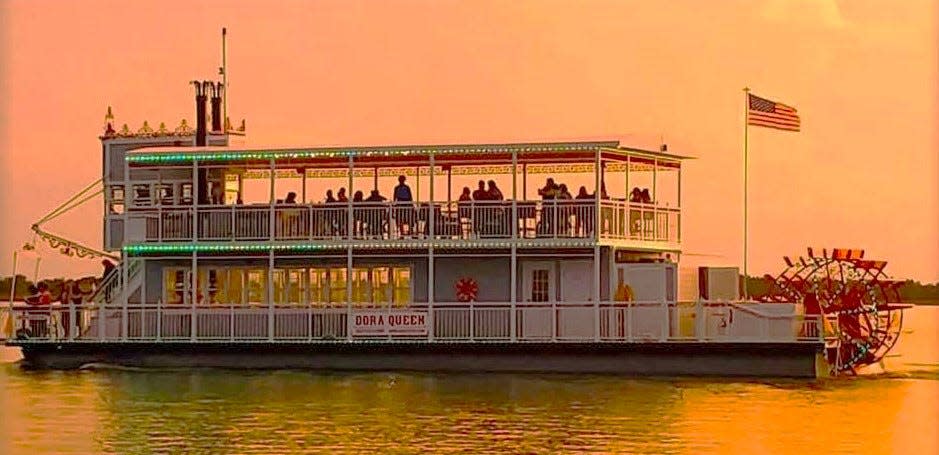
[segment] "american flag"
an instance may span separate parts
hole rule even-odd
[[[800,131],[800,118],[795,108],[750,94],[748,94],[749,100],[748,123],[750,125],[767,127],[790,131]]]

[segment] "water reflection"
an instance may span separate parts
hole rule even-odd
[[[885,373],[855,378],[818,381],[764,381],[669,379],[639,379],[603,376],[478,374],[318,373],[305,371],[147,370],[110,369],[66,372],[25,371],[10,363],[0,364],[0,453],[272,453],[360,451],[507,452],[746,453],[800,453],[815,449],[835,453],[892,452],[939,453],[934,427],[939,421],[939,347],[935,336],[939,327],[939,308],[917,309],[907,323],[914,330],[901,341],[902,357],[888,359]]]

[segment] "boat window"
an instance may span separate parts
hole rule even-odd
[[[179,305],[188,304],[190,292],[190,283],[188,269],[172,267],[164,268],[164,290],[163,301],[169,305]]]
[[[531,294],[532,292],[531,301],[534,302],[545,302],[549,301],[549,271],[546,269],[538,269],[532,271],[532,285]]]
[[[148,206],[152,205],[150,186],[149,184],[134,184],[133,187],[133,204],[136,206]]]
[[[329,268],[311,268],[309,271],[309,296],[311,304],[315,306],[325,306],[325,304],[329,302],[329,279],[328,281],[329,272]]]
[[[227,304],[242,304],[244,301],[244,269],[234,268],[236,269],[229,269],[224,275],[224,281],[220,280],[221,295],[220,302]]]
[[[369,306],[368,304],[372,303],[370,294],[369,269],[364,267],[357,267],[353,269],[352,280],[352,302],[360,306]]]
[[[334,268],[329,270],[330,302],[337,303],[344,303],[346,300],[346,272],[344,268]]]
[[[371,270],[372,302],[379,306],[385,306],[392,302],[393,297],[390,273],[391,268],[387,267],[376,267]]]
[[[397,267],[393,269],[394,303],[398,306],[407,306],[411,301],[411,271],[409,267]]]
[[[125,204],[124,187],[123,185],[112,185],[110,189],[110,200],[109,211],[112,213],[120,214],[124,212],[124,208]]]
[[[302,297],[303,291],[303,269],[288,269],[284,271],[285,273],[285,280],[283,284],[282,298],[276,301],[288,304],[298,305],[303,301]]]
[[[192,183],[180,183],[180,199],[179,203],[182,205],[191,205],[193,201]]]
[[[159,204],[164,205],[174,205],[174,193],[172,184],[159,184],[158,187],[158,200]]]
[[[247,303],[254,305],[264,305],[267,301],[267,271],[264,269],[249,269],[247,272],[247,277],[246,281],[247,285]]]

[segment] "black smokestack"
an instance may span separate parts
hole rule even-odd
[[[195,86],[196,92],[195,100],[196,104],[196,146],[205,146],[207,133],[206,128],[206,100],[207,102],[206,90],[207,86],[212,83],[207,81],[203,82],[195,81],[191,82]]]
[[[222,113],[221,115],[222,93],[224,89],[222,82],[212,85],[211,110],[212,132],[222,132]]]

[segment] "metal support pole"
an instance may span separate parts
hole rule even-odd
[[[517,341],[517,316],[518,282],[517,270],[518,266],[517,249],[517,206],[516,202],[517,196],[517,177],[516,172],[518,161],[518,152],[517,148],[513,148],[512,155],[512,170],[513,168],[512,178],[513,220],[515,220],[515,226],[513,229],[513,239],[511,243],[510,256],[510,286],[511,290],[510,311],[510,340],[513,342]],[[523,163],[523,183],[524,181],[525,166]]]
[[[274,251],[272,247],[268,254],[268,276],[267,280],[268,284],[267,289],[268,311],[267,326],[268,340],[273,342],[274,336],[274,319],[275,315],[274,306]]]
[[[121,304],[122,308],[121,313],[121,340],[125,341],[128,334],[128,305],[129,293],[127,288],[128,286],[128,271],[130,264],[129,258],[124,255],[121,268],[121,285],[118,291],[121,296]]]
[[[658,163],[658,159],[653,159],[653,173],[652,192],[653,234],[653,239],[657,241],[659,240],[658,212],[657,210],[658,206],[657,191]]]
[[[195,249],[191,254],[190,292],[190,337],[191,341],[195,341],[197,338],[197,313],[196,306],[198,298],[198,286],[197,253]]]
[[[353,318],[352,295],[352,279],[353,257],[353,229],[354,227],[352,197],[353,191],[353,177],[354,169],[353,156],[350,152],[348,162],[347,222],[347,232],[346,265],[346,305],[347,311],[346,315],[347,321],[347,340],[352,341]],[[377,184],[377,172],[376,175],[376,186]]]
[[[680,163],[677,171],[678,175],[677,202],[677,216],[676,239],[679,244],[681,241],[681,235],[682,205],[682,201],[681,182],[682,178],[681,167]]]
[[[428,257],[428,275],[427,279],[428,285],[428,341],[434,341],[434,337],[435,325],[434,320],[435,282],[434,278],[435,274],[435,251],[434,247],[436,216],[435,216],[434,193],[434,179],[435,155],[432,150],[429,159],[430,166],[429,175],[429,209],[431,213],[427,215],[430,222],[429,230]]]
[[[275,205],[276,201],[275,190],[275,160],[271,157],[269,164],[270,173],[269,186],[269,221],[268,225],[269,229],[269,241],[273,242],[275,239],[275,231],[276,227],[275,222]]]
[[[595,150],[594,176],[595,180],[594,204],[595,210],[593,215],[595,228],[593,237],[594,247],[594,255],[593,259],[594,271],[593,297],[594,307],[594,340],[599,342],[600,336],[600,308],[599,304],[600,298],[601,277],[600,256],[600,217],[601,157],[601,152],[599,146]]]
[[[140,310],[141,318],[141,331],[140,336],[146,336],[145,329],[146,325],[144,323],[147,308],[146,275],[146,263],[144,259],[138,259],[139,263],[140,271],[139,273],[142,273],[144,278],[140,293],[141,297],[140,300],[141,312]],[[70,314],[70,324],[75,325],[75,314]],[[71,326],[68,331],[70,335],[74,332]]]

